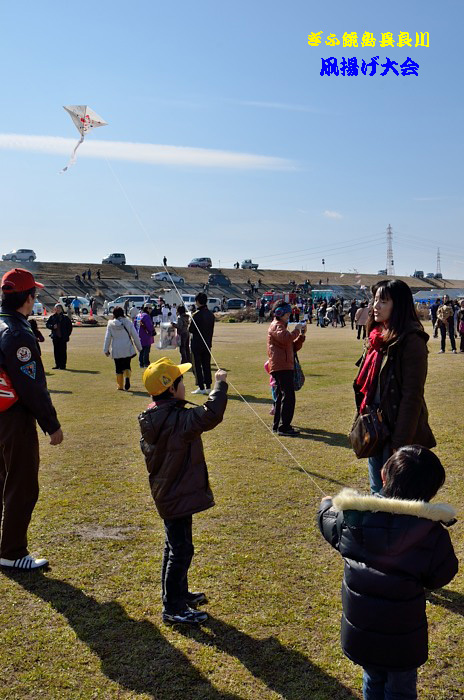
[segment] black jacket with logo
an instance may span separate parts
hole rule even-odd
[[[0,309],[0,365],[8,375],[18,396],[18,402],[33,414],[43,431],[49,434],[53,433],[61,427],[47,388],[45,374],[36,338],[25,316],[18,312],[6,312]],[[0,421],[2,415],[0,411]]]

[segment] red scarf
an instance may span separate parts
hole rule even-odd
[[[371,405],[375,395],[377,386],[377,381],[381,366],[383,357],[383,350],[385,342],[383,336],[384,329],[380,326],[376,326],[369,335],[369,348],[367,352],[361,369],[356,381],[357,387],[363,396],[359,411],[361,414],[366,405]]]

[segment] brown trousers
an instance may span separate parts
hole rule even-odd
[[[39,445],[35,419],[31,413],[18,402],[5,412],[0,413],[0,520],[1,526],[0,557],[15,560],[28,554],[27,543],[27,531],[39,493],[38,475],[39,467]]]

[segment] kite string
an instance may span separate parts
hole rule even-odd
[[[231,381],[228,377],[228,383],[238,396],[248,407],[274,439],[279,443],[282,448],[296,464],[306,475],[325,498],[326,494],[309,472],[304,467],[277,435],[267,424]],[[108,160],[105,159],[110,171],[115,179],[136,219],[149,242],[158,254],[159,253],[142,220],[134,207],[121,182]],[[219,371],[220,368],[211,349],[206,342],[192,314],[190,319],[194,324],[214,363]],[[182,305],[184,303],[180,292],[172,278],[171,274],[163,262],[163,266],[179,298]]]

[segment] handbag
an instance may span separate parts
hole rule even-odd
[[[369,457],[381,451],[390,435],[390,430],[379,407],[366,406],[362,414],[358,413],[355,418],[352,427],[348,436],[352,448],[355,454],[358,459]],[[381,400],[385,396],[393,370],[393,363],[391,363],[384,388],[382,393]]]
[[[294,390],[299,391],[303,386],[305,382],[305,376],[299,362],[297,354],[295,352],[294,357],[294,363],[293,378]]]

